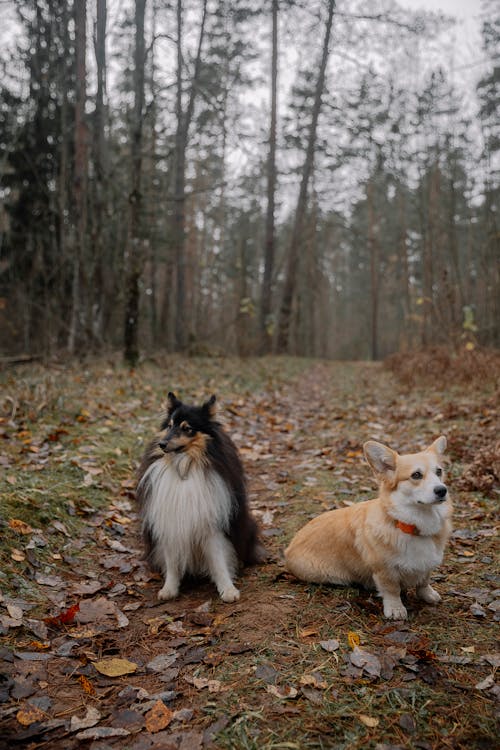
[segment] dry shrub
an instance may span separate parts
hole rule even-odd
[[[461,478],[457,481],[455,486],[464,491],[479,491],[486,495],[491,496],[500,489],[500,439],[493,445],[479,449],[473,461],[465,470]]]
[[[474,385],[496,384],[500,383],[500,351],[496,349],[490,349],[478,347],[470,350],[464,347],[456,349],[443,346],[437,346],[415,351],[401,352],[393,354],[386,358],[384,364],[402,382],[411,386],[419,384],[430,385],[445,381],[451,383]]]

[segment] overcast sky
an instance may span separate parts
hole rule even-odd
[[[397,0],[401,5],[415,10],[422,9],[445,13],[447,15],[455,17],[459,20],[457,31],[457,36],[461,41],[465,41],[468,47],[472,44],[476,46],[479,42],[479,28],[480,24],[478,19],[481,9],[481,0]]]

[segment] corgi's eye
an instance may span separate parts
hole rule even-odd
[[[194,430],[188,425],[184,424],[181,428],[183,433],[191,437],[192,436],[194,435]]]
[[[423,475],[421,471],[417,470],[411,474],[411,478],[415,480],[419,480],[423,478]]]
[[[436,470],[436,475],[439,477],[441,477],[443,472],[442,473],[442,469],[438,467]]]

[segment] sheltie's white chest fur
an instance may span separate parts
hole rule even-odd
[[[152,464],[141,479],[141,484],[145,482],[146,498],[143,516],[143,527],[148,527],[154,540],[154,558],[151,562],[164,571],[165,563],[164,550],[168,550],[169,559],[174,558],[179,573],[207,574],[207,567],[204,551],[208,539],[218,532],[227,533],[230,525],[232,505],[231,498],[227,485],[217,473],[210,469],[193,463],[189,467],[184,464],[185,457],[181,454],[168,461],[162,458]]]

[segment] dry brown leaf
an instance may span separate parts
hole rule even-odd
[[[299,636],[302,638],[311,637],[309,636],[317,635],[319,631],[318,632],[318,628],[313,626],[314,627],[309,627],[301,629],[299,632]]]
[[[99,721],[101,717],[100,712],[95,707],[89,706],[84,717],[81,718],[76,715],[71,716],[70,723],[70,731],[74,732],[95,726]]]
[[[379,722],[379,719],[364,714],[360,714],[359,716],[358,714],[358,719],[366,726],[370,728],[374,728],[378,726]]]
[[[349,631],[347,635],[348,644],[351,649],[354,649],[355,647],[360,645],[360,637],[358,633],[351,631]]]
[[[112,657],[95,662],[93,662],[93,666],[102,674],[111,677],[116,677],[136,672],[137,664],[121,658]]]
[[[96,691],[92,684],[88,679],[88,678],[81,674],[78,678],[84,692],[89,695],[95,695]]]
[[[319,689],[327,689],[327,683],[323,680],[321,674],[317,673],[307,673],[302,675],[300,679],[300,684],[306,686],[310,686]]]
[[[356,646],[355,645],[349,657],[352,664],[356,667],[364,670],[369,675],[375,677],[379,677],[381,672],[381,663],[378,657]]]
[[[281,699],[293,699],[297,697],[298,693],[297,689],[293,687],[289,686],[276,686],[271,684],[266,686],[267,692]]]
[[[19,533],[25,535],[33,533],[34,529],[30,525],[19,519],[9,519],[8,524],[10,528]]]
[[[25,704],[25,706],[19,710],[16,716],[17,720],[21,725],[25,726],[29,726],[34,723],[41,721],[46,718],[46,714],[42,710],[35,706],[29,704]]]
[[[9,616],[15,620],[21,620],[23,616],[23,612],[22,608],[16,605],[12,604],[7,604],[7,610],[9,614]]]
[[[145,715],[146,729],[152,733],[158,732],[166,728],[171,722],[174,716],[174,712],[167,707],[161,700],[158,700],[149,712]]]
[[[210,693],[220,692],[222,690],[222,686],[220,681],[215,679],[201,678],[192,678],[192,684],[198,689],[202,689],[207,688]]]
[[[340,642],[336,639],[331,639],[324,641],[320,641],[320,645],[322,649],[328,652],[333,652],[337,650],[340,646]]]

